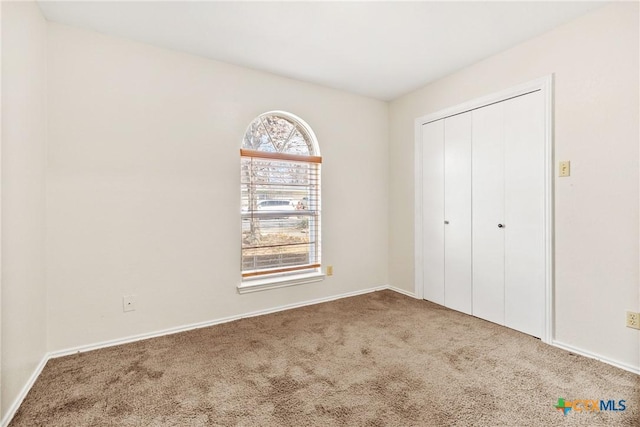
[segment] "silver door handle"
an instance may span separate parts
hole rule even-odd
[[[503,228],[506,226],[503,224],[498,224],[498,228]]]
[[[450,224],[449,223],[449,221],[445,220],[444,223],[446,225]]]

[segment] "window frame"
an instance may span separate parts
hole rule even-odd
[[[321,259],[321,184],[320,165],[322,161],[317,139],[314,132],[304,120],[290,113],[282,111],[270,111],[259,115],[251,121],[243,137],[242,147],[240,151],[242,166],[244,159],[258,159],[279,161],[284,163],[289,161],[293,164],[305,163],[313,166],[315,175],[318,181],[314,192],[317,198],[315,202],[316,208],[307,215],[315,219],[313,229],[314,258],[308,265],[274,267],[271,274],[268,268],[257,270],[245,270],[243,259],[244,248],[241,243],[241,277],[240,283],[237,287],[239,294],[321,281],[326,277],[322,272]],[[302,155],[286,152],[275,152],[245,147],[246,134],[258,120],[264,124],[263,118],[273,116],[286,120],[299,130],[309,149],[310,155]],[[241,223],[246,217],[247,213],[241,210]],[[256,197],[249,187],[249,197]],[[243,182],[240,183],[241,195],[243,192]]]

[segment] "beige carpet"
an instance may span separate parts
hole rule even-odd
[[[640,426],[640,376],[548,346],[529,336],[423,301],[416,300],[391,291],[383,291],[168,336],[51,360],[17,413],[10,426],[207,426],[211,425],[274,426],[599,426]],[[564,414],[553,407],[559,399],[626,399],[626,411],[574,412]]]

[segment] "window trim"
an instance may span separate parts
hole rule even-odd
[[[260,273],[254,272],[245,273],[241,267],[240,283],[237,287],[238,293],[242,294],[322,281],[327,276],[322,272],[321,258],[318,256],[318,261],[312,264],[278,268],[274,268],[272,272],[264,272]],[[277,116],[289,121],[307,136],[314,155],[301,155],[286,153],[265,151],[240,148],[240,156],[276,160],[299,162],[321,165],[322,159],[317,139],[314,132],[304,120],[290,113],[282,111],[271,111],[260,114],[251,123],[258,119],[262,120],[265,116]],[[321,230],[319,226],[316,233],[320,237]]]
[[[292,286],[323,281],[326,276],[321,270],[321,266],[310,271],[305,269],[303,272],[298,271],[290,275],[280,275],[273,277],[258,276],[250,278],[245,278],[237,287],[238,293],[243,294],[266,290]]]

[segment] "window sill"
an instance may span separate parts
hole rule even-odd
[[[238,293],[242,294],[265,290],[285,287],[316,282],[324,280],[325,276],[322,272],[313,272],[312,273],[298,274],[296,275],[263,279],[257,279],[247,280],[238,285]]]

